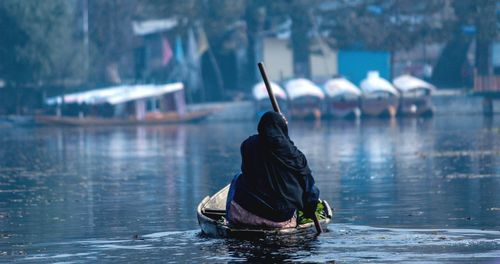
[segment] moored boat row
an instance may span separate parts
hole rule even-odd
[[[280,102],[287,102],[286,113],[293,118],[306,118],[310,117],[319,118],[323,116],[338,118],[361,117],[393,117],[397,115],[433,115],[433,106],[431,100],[431,94],[435,90],[434,86],[418,78],[408,75],[403,75],[394,79],[392,83],[379,76],[378,72],[374,71],[368,73],[367,77],[361,82],[359,88],[344,77],[333,78],[325,82],[322,89],[311,81],[302,78],[290,80],[284,84],[286,89],[281,88],[278,84],[273,83],[272,88]],[[254,86],[253,94],[258,114],[270,108],[263,82]]]

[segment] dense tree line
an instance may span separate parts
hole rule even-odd
[[[0,78],[13,85],[41,85],[47,83],[59,82],[63,85],[77,79],[83,78],[80,69],[82,58],[81,45],[78,41],[75,29],[76,17],[71,1],[63,0],[38,1],[32,0],[21,1],[15,0],[1,0],[0,5],[0,30],[2,37],[2,41],[0,45]]]

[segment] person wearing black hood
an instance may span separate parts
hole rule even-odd
[[[241,173],[233,179],[229,192],[226,207],[226,217],[231,225],[267,227],[275,228],[296,227],[295,210],[303,210],[305,217],[311,217],[315,212],[319,197],[319,191],[315,184],[305,156],[294,144],[289,138],[288,133],[287,121],[281,114],[274,112],[266,112],[261,118],[258,125],[258,134],[251,136],[241,144],[241,154],[242,158]]]

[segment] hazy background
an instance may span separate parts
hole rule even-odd
[[[401,0],[286,0],[269,1],[219,0],[104,0],[1,0],[0,6],[0,114],[32,114],[42,107],[43,98],[58,94],[122,84],[185,82],[187,103],[248,98],[252,84],[259,80],[255,63],[263,59],[277,81],[293,77],[307,77],[318,81],[369,63],[370,59],[355,60],[342,55],[353,51],[381,54],[388,65],[379,70],[382,76],[390,79],[402,73],[411,73],[442,88],[472,88],[474,74],[487,75],[496,73],[500,64],[498,48],[499,2],[494,0],[429,0],[423,1]],[[282,47],[288,48],[289,60],[265,56],[281,51]]]

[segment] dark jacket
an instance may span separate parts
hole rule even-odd
[[[259,134],[251,136],[242,143],[241,148],[242,163],[241,168],[242,174],[237,180],[234,201],[250,212],[264,218],[278,222],[290,219],[296,209],[303,210],[308,216],[314,212],[319,196],[319,191],[316,187],[305,157],[301,151],[297,149],[288,136],[288,131],[286,122],[280,115],[274,112],[267,112],[260,120],[258,128]]]

